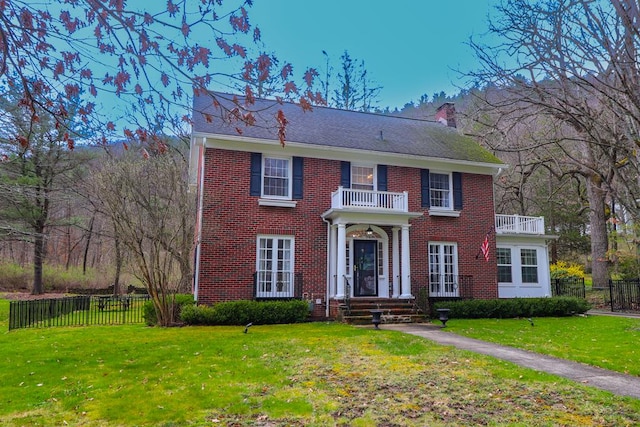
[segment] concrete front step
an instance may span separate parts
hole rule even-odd
[[[381,323],[417,323],[426,321],[426,316],[416,306],[413,300],[383,299],[366,299],[352,299],[349,305],[349,309],[344,305],[340,307],[341,313],[341,321],[353,324],[372,324],[372,317],[371,310],[382,310]]]
[[[421,314],[398,315],[390,314],[390,315],[381,315],[381,324],[417,323],[423,323],[428,320],[425,315]],[[355,315],[357,316],[347,315],[343,316],[343,322],[358,325],[367,325],[372,324],[372,314],[367,315]]]

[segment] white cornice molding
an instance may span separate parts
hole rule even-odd
[[[395,166],[422,168],[436,168],[443,171],[455,171],[488,175],[495,175],[509,166],[505,164],[489,163],[420,156],[398,153],[346,148],[287,141],[283,147],[278,140],[272,140],[232,135],[211,134],[195,132],[191,135],[197,145],[202,145],[207,148],[215,148],[251,152],[260,152],[273,155],[284,155],[318,158],[330,160],[338,160],[380,163]]]

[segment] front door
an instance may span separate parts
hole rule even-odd
[[[377,251],[377,240],[353,240],[354,254],[354,260],[353,271],[355,280],[354,287],[354,296],[378,296]]]

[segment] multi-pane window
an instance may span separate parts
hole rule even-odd
[[[263,182],[262,193],[263,197],[284,198],[291,198],[291,163],[289,159],[264,157],[263,170]]]
[[[430,295],[445,295],[454,296],[457,292],[457,248],[456,244],[450,243],[429,243],[429,271]]]
[[[429,173],[429,183],[430,207],[449,209],[452,207],[451,199],[452,195],[451,196],[450,174],[433,173]]]
[[[288,297],[293,296],[293,238],[289,237],[259,237],[258,242],[257,265],[257,296],[262,297]]]
[[[358,166],[351,165],[351,188],[357,190],[374,190],[374,167]]]
[[[521,258],[522,280],[523,283],[538,283],[538,274],[537,257],[537,253],[536,249],[521,249]]]
[[[503,283],[510,283],[513,281],[512,276],[512,267],[511,248],[498,248],[496,253],[497,257],[498,273],[498,282]]]

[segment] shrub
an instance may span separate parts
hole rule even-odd
[[[563,261],[559,261],[554,264],[550,264],[550,271],[552,279],[566,278],[585,278],[585,274],[584,270],[582,266],[577,264],[569,263]]]
[[[299,323],[307,320],[309,313],[309,306],[307,301],[296,300],[284,301],[251,301],[241,300],[239,301],[222,302],[211,306],[199,306],[185,307],[182,312],[181,320],[187,324],[194,325],[245,325],[249,323],[258,324],[278,324]]]
[[[33,273],[32,269],[28,272],[25,268],[18,264],[9,262],[4,263],[0,263],[0,289],[11,291],[26,289],[31,287],[33,280]]]
[[[622,280],[634,279],[640,277],[640,264],[637,256],[625,254],[620,254],[617,261],[616,270],[613,276],[617,279],[624,279]]]
[[[174,319],[178,320],[180,318],[182,310],[186,307],[194,305],[195,302],[192,294],[175,294],[173,304],[174,315]],[[152,300],[150,300],[145,302],[143,309],[143,318],[146,324],[150,326],[154,326],[158,323],[156,311]]]
[[[434,303],[434,310],[445,307],[450,309],[449,317],[454,318],[505,318],[528,317],[558,317],[584,313],[591,308],[591,304],[583,298],[556,297],[552,298],[524,298],[480,300],[467,300],[440,302]]]
[[[215,324],[215,312],[214,308],[210,306],[205,306],[189,305],[183,307],[181,314],[180,320],[186,324],[191,325],[211,325]]]
[[[46,292],[63,292],[72,291],[78,289],[95,289],[106,288],[110,282],[111,275],[95,269],[87,269],[85,273],[80,266],[70,266],[68,269],[63,266],[57,265],[43,264],[43,284]],[[0,289],[7,291],[19,291],[32,289],[34,273],[33,270],[33,264],[27,264],[23,266],[19,264],[10,262],[0,262]]]

